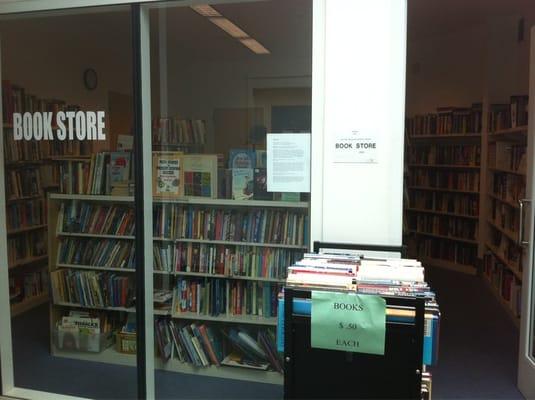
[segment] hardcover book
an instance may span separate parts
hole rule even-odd
[[[130,172],[130,161],[131,153],[125,151],[123,152],[114,152],[110,153],[110,180],[111,185],[121,182],[126,182],[129,180]]]
[[[253,189],[254,185],[254,173],[252,168],[240,168],[238,169],[232,169],[232,198],[235,200],[249,200],[253,198],[254,193]]]
[[[190,196],[216,198],[217,194],[217,183],[218,179],[217,168],[217,155],[184,155],[182,158],[182,180],[184,189],[183,192],[185,196]]]
[[[256,158],[255,151],[246,149],[231,149],[229,153],[229,168],[234,169],[244,169],[251,168],[251,169],[256,167]]]
[[[254,171],[254,200],[273,200],[273,194],[267,191],[267,177],[265,168],[256,168]]]
[[[153,196],[158,197],[179,197],[182,195],[181,170],[181,152],[164,152],[153,152]]]

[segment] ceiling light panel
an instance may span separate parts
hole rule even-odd
[[[233,37],[239,39],[244,38],[248,38],[249,35],[236,25],[232,22],[226,18],[220,17],[215,18],[209,18],[212,23],[213,23]]]
[[[261,44],[256,40],[252,38],[247,38],[243,39],[240,39],[240,42],[247,47],[252,51],[257,54],[270,54],[270,51],[267,49]]]
[[[221,17],[221,15],[219,12],[209,5],[198,5],[194,6],[190,7],[197,12],[199,14],[205,17]]]

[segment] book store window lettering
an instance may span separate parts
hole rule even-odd
[[[105,120],[106,116],[104,111],[89,111],[85,112],[81,111],[76,112],[70,111],[58,111],[54,116],[52,112],[43,113],[39,112],[13,113],[13,140],[38,140],[97,140],[106,141],[105,126]]]

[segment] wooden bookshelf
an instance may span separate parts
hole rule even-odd
[[[436,113],[413,117],[407,120],[408,147],[406,151],[406,163],[409,172],[406,185],[407,195],[405,207],[407,226],[405,230],[408,234],[409,252],[428,266],[470,274],[476,274],[479,216],[469,214],[479,212],[480,196],[482,121],[482,107],[473,106],[466,112],[454,114],[453,107],[449,113],[444,113],[444,109],[438,109]],[[443,235],[435,232],[456,232],[459,236]],[[467,210],[463,213],[443,210]],[[462,236],[475,238],[468,239]]]
[[[502,297],[502,293],[512,292],[522,284],[522,272],[521,268],[524,249],[518,243],[519,232],[503,227],[498,221],[507,221],[507,226],[518,226],[518,221],[521,216],[519,203],[513,199],[525,197],[526,177],[527,120],[527,112],[524,105],[517,105],[515,114],[498,104],[494,105],[488,104],[488,134],[485,141],[487,157],[485,174],[487,183],[485,187],[485,205],[482,210],[486,228],[482,237],[484,245],[483,264],[486,270],[483,274],[484,280],[492,293],[511,317],[515,325],[519,326],[519,319],[512,310],[513,304]],[[492,275],[493,280],[500,279],[500,285],[507,285],[497,289],[488,275]],[[513,96],[510,101],[511,105],[518,100],[519,96]]]
[[[49,228],[47,224],[43,224],[39,225],[35,225],[7,231],[7,235],[16,235],[28,232],[38,230],[45,229]]]
[[[507,266],[508,269],[513,272],[514,276],[515,275],[518,280],[522,281],[522,273],[519,269],[518,266],[516,266],[512,263],[506,259],[496,246],[494,246],[486,242],[486,246],[500,262]]]
[[[489,167],[489,170],[495,172],[499,172],[511,174],[516,175],[526,176],[526,172],[524,171],[516,171],[509,169],[493,167]]]
[[[509,206],[514,208],[519,209],[519,205],[518,202],[515,202],[510,200],[504,199],[500,197],[495,195],[492,193],[488,193],[488,197],[489,197]]]
[[[420,135],[410,135],[410,140],[451,140],[458,141],[464,139],[473,140],[477,140],[481,138],[481,133],[463,133],[461,134],[442,134]]]
[[[442,192],[457,193],[468,194],[479,195],[479,191],[465,190],[461,190],[446,188],[433,187],[421,186],[409,186],[408,189],[413,190],[422,190],[429,191]]]
[[[429,236],[437,238],[444,239],[461,242],[471,244],[477,245],[478,241],[477,240],[467,239],[459,237],[452,236],[448,236],[421,231],[413,230],[410,232],[418,235]]]
[[[515,242],[518,240],[518,232],[514,232],[505,228],[501,227],[498,223],[489,218],[487,221],[490,226],[499,231],[512,241]]]
[[[32,264],[43,262],[48,260],[48,255],[44,255],[33,257],[29,257],[25,259],[17,261],[18,262],[9,265],[8,269],[13,269]]]
[[[440,169],[442,168],[447,169],[472,169],[479,170],[481,166],[473,165],[466,165],[446,164],[409,164],[409,167],[414,168],[421,168]]]
[[[420,208],[406,208],[406,210],[410,212],[425,213],[434,214],[439,215],[456,217],[460,218],[475,219],[479,219],[479,216],[469,215],[464,214],[447,212],[432,210]]]

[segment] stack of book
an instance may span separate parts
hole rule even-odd
[[[420,297],[425,299],[425,320],[423,364],[430,365],[436,364],[438,357],[438,337],[440,321],[440,312],[433,293],[424,279],[424,269],[419,261],[408,259],[388,259],[366,258],[356,255],[328,254],[317,254],[307,253],[302,260],[288,268],[287,287],[317,290],[337,290],[365,294]],[[279,351],[284,351],[284,296],[282,291],[279,295],[279,306],[277,338]],[[406,310],[394,307],[387,307],[387,321],[407,321],[414,317],[413,313],[409,315]],[[302,315],[311,315],[311,299],[294,298],[294,313]]]
[[[228,366],[262,370],[272,369],[282,373],[282,364],[276,349],[275,338],[272,331],[264,329],[257,329],[237,327],[226,329],[217,328],[209,324],[197,322],[191,323],[179,323],[172,320],[162,318],[155,320],[155,335],[160,357],[165,363],[170,359],[177,359],[181,362],[191,364],[196,367],[205,368],[211,366]]]
[[[133,305],[134,287],[132,280],[127,277],[125,277],[110,273],[87,271],[58,270],[51,273],[51,279],[53,299],[55,304],[66,303],[75,304],[86,307],[129,307]]]

